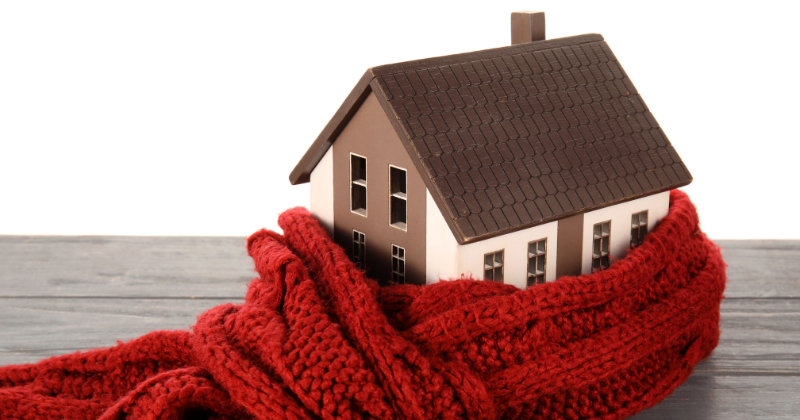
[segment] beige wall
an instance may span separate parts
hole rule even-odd
[[[631,218],[632,214],[648,210],[648,233],[667,215],[669,208],[669,191],[656,194],[589,212],[584,215],[582,263],[582,273],[587,274],[591,272],[593,226],[598,223],[611,220],[610,245],[609,249],[612,261],[624,258],[630,245],[631,233]]]
[[[391,280],[391,244],[403,247],[406,252],[406,279],[421,284],[425,284],[426,238],[425,214],[426,208],[426,187],[375,95],[371,93],[335,141],[333,151],[333,190],[334,238],[352,258],[352,229],[364,232],[366,239],[366,265],[368,275],[385,283]],[[407,170],[407,232],[389,225],[389,164]],[[350,152],[367,158],[367,217],[351,212],[350,207]]]
[[[477,279],[483,279],[483,257],[487,253],[504,250],[505,266],[504,271],[505,283],[525,289],[527,277],[527,244],[532,241],[547,238],[546,282],[557,280],[556,265],[559,253],[558,234],[561,220],[464,245],[459,245],[454,238],[441,213],[428,192],[427,228],[429,235],[427,239],[427,277],[429,284],[441,280],[457,279],[463,275]],[[611,220],[611,255],[616,259],[621,259],[626,255],[630,240],[630,220],[633,213],[648,210],[648,233],[667,214],[669,205],[669,191],[619,204],[583,214],[582,233],[583,237],[581,247],[578,251],[581,256],[581,273],[591,273],[592,230],[595,223]]]
[[[504,283],[514,285],[520,288],[525,288],[527,284],[527,250],[529,242],[547,238],[546,271],[546,281],[550,282],[556,280],[556,268],[558,240],[558,222],[553,222],[464,245],[459,245],[432,198],[428,193],[427,244],[427,276],[429,284],[441,280],[457,279],[462,276],[483,279],[483,268],[484,254],[504,250]]]
[[[459,246],[459,258],[458,271],[466,275],[471,275],[477,279],[483,279],[483,268],[484,254],[504,250],[504,283],[513,285],[524,290],[527,285],[527,251],[529,242],[547,238],[546,269],[546,281],[550,282],[556,280],[556,267],[558,244],[558,222],[554,221],[546,224],[540,225],[473,243]]]
[[[459,278],[461,273],[458,270],[459,246],[437,205],[433,199],[429,191],[426,190],[426,211],[427,215],[426,220],[426,254],[426,275],[427,283],[434,283],[440,280],[447,280],[455,278]]]
[[[330,236],[333,236],[334,217],[333,202],[333,144],[310,175],[310,211],[312,215],[316,217],[327,231]]]

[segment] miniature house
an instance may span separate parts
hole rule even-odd
[[[353,260],[382,283],[423,283],[463,277],[506,282],[522,288],[604,268],[644,240],[644,235],[668,213],[669,190],[690,184],[692,177],[601,35],[589,34],[544,41],[544,19],[541,13],[516,13],[512,15],[512,46],[374,67],[367,71],[290,175],[291,184],[311,182],[311,211]]]

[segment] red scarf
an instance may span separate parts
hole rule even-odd
[[[725,283],[725,266],[718,248],[698,228],[697,212],[685,193],[672,190],[670,212],[640,246],[606,270],[520,290],[503,284],[469,280],[445,281],[426,286],[395,286],[382,288],[359,272],[304,208],[289,209],[278,219],[285,235],[263,230],[252,235],[246,244],[260,277],[252,281],[243,304],[224,304],[202,313],[192,331],[158,331],[114,347],[55,357],[31,365],[0,367],[0,419],[241,419],[363,419],[623,418],[659,402],[688,377],[696,363],[710,354],[719,338],[719,308]]]

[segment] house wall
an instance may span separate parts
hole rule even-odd
[[[441,279],[446,280],[454,278],[459,278],[461,273],[458,270],[459,246],[452,233],[443,216],[428,190],[426,188],[426,260],[427,264],[426,269],[426,277],[427,283],[435,283]]]
[[[598,223],[611,220],[610,251],[613,260],[624,258],[630,245],[631,225],[631,215],[648,209],[648,232],[667,215],[669,208],[669,191],[618,204],[590,212],[584,214],[582,262],[582,273],[591,273],[591,266],[593,226]]]
[[[310,213],[317,218],[323,227],[327,230],[329,235],[333,237],[334,217],[333,172],[333,145],[328,150],[310,175]]]
[[[564,276],[573,276],[580,275],[582,270],[582,249],[584,217],[583,212],[576,215],[558,220],[558,243],[560,247],[556,267],[556,278]]]
[[[425,284],[426,240],[426,188],[411,159],[374,94],[370,94],[335,141],[333,151],[333,190],[334,238],[352,259],[353,244],[352,233],[354,229],[364,233],[366,238],[366,269],[369,276],[387,284],[391,279],[391,244],[403,247],[406,253],[406,282]],[[390,226],[389,201],[389,164],[405,169],[407,174],[407,231]],[[366,216],[353,213],[350,208],[350,152],[367,158],[367,209]]]
[[[483,257],[488,253],[504,249],[504,282],[522,288],[527,286],[527,244],[532,241],[547,238],[546,282],[554,281],[562,275],[572,275],[587,274],[591,272],[592,235],[594,224],[611,220],[611,254],[616,260],[625,257],[630,244],[631,214],[648,210],[648,233],[667,214],[669,205],[669,191],[564,219],[466,245],[458,244],[430,194],[427,191],[427,258],[426,277],[428,283],[459,278],[463,275],[477,279],[483,279]],[[561,260],[562,269],[570,272],[557,273],[557,265]],[[569,238],[569,242],[561,243],[563,238]],[[559,245],[569,248],[559,250]]]
[[[484,275],[483,268],[484,254],[504,249],[504,283],[511,284],[523,289],[527,286],[527,251],[529,242],[547,238],[546,273],[546,281],[554,281],[556,277],[556,268],[558,240],[558,221],[545,224],[487,239],[475,243],[458,246],[458,273],[478,279],[483,279]]]
[[[554,281],[556,277],[556,270],[558,239],[558,222],[553,222],[465,245],[458,245],[442,214],[428,192],[427,207],[427,263],[426,276],[429,284],[440,280],[458,279],[462,276],[483,279],[484,275],[483,266],[484,254],[504,250],[504,283],[514,285],[520,288],[525,288],[527,284],[527,255],[528,243],[540,239],[547,238],[546,281]]]

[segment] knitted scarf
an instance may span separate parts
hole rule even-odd
[[[9,419],[461,419],[572,419],[587,418],[620,419],[657,403],[670,394],[717,345],[719,334],[719,308],[725,283],[725,266],[718,248],[699,230],[696,210],[684,192],[672,191],[670,212],[647,237],[644,243],[607,269],[593,274],[571,277],[521,290],[500,283],[468,280],[443,281],[427,286],[401,285],[381,288],[359,271],[304,208],[289,209],[278,219],[285,235],[262,230],[248,238],[247,247],[260,277],[251,281],[244,303],[219,305],[200,315],[192,331],[158,331],[114,347],[55,357],[33,364],[0,368],[0,419]]]

